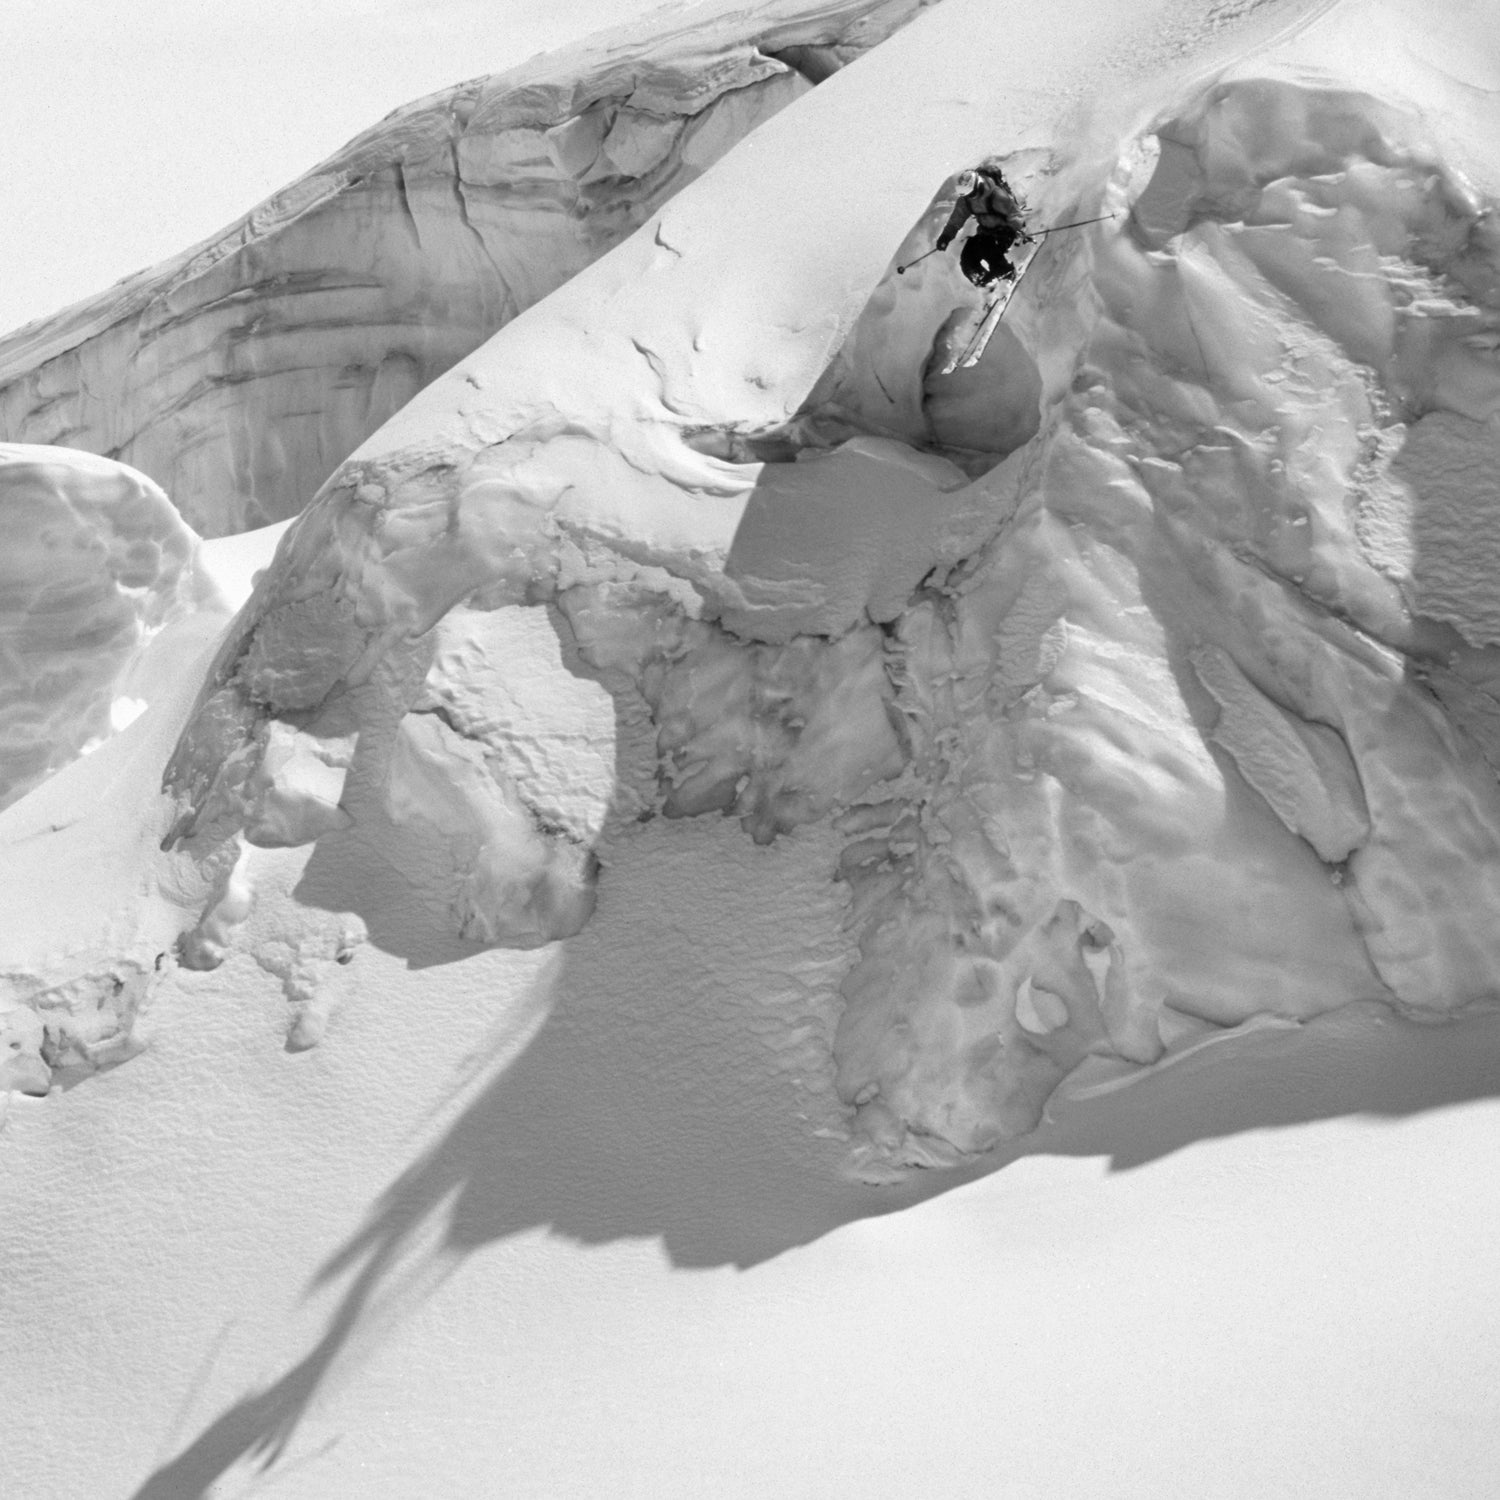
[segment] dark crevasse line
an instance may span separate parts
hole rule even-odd
[[[649,35],[612,34],[429,97],[399,110],[217,237],[92,299],[0,340],[0,439],[74,447],[115,457],[157,480],[201,536],[231,535],[295,515],[340,462],[418,391],[518,315],[623,240],[751,130],[920,13],[932,0],[826,0],[784,4],[750,19],[709,5],[665,20]]]

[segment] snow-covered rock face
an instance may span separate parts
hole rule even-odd
[[[0,340],[0,434],[17,441],[77,447],[121,459],[155,478],[205,538],[237,533],[294,515],[340,461],[432,379],[625,237],[746,134],[920,11],[927,0],[844,0],[839,4],[759,6],[757,16],[690,13],[648,34],[623,32],[433,96],[397,113],[210,242],[85,304]]]
[[[111,460],[76,452],[18,444],[0,444],[0,755],[0,808],[10,803],[58,768],[129,723],[146,705],[153,688],[132,674],[147,645],[163,629],[213,599],[213,591],[194,569],[197,540],[161,489],[146,476]]]

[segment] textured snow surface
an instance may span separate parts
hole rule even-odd
[[[149,672],[140,669],[146,648],[158,634],[203,606],[218,604],[216,624],[226,615],[217,592],[196,568],[197,539],[164,493],[147,477],[117,462],[74,451],[0,443],[0,807],[6,806],[57,768],[131,721],[157,693]],[[152,665],[159,676],[167,652],[159,651]]]
[[[829,11],[829,25],[906,23],[854,60],[799,52],[786,106],[654,198],[621,137],[632,225],[401,406],[326,477],[311,462],[276,509],[291,525],[204,544],[202,568],[244,607],[193,664],[157,675],[140,718],[0,814],[0,902],[41,919],[0,930],[11,1087],[16,1224],[41,1222],[50,1150],[87,1180],[63,1258],[87,1282],[153,1224],[208,1284],[289,1309],[268,1334],[236,1331],[214,1296],[110,1346],[122,1373],[175,1352],[172,1421],[154,1406],[119,1461],[142,1497],[252,1492],[260,1475],[296,1494],[492,1493],[502,1469],[466,1468],[481,1390],[521,1493],[972,1493],[1012,1476],[1019,1494],[1491,1494],[1500,1466],[1475,1402],[1495,1376],[1488,1302],[1468,1307],[1496,1253],[1471,1191],[1491,1148],[1500,949],[1500,609],[1492,556],[1500,341],[1500,70],[1482,6],[1454,9],[1459,48],[1405,0],[1013,9],[979,0]],[[932,243],[961,166],[998,154],[1040,224],[1113,216],[1047,242],[978,367],[937,374],[979,297],[944,256],[895,272]],[[250,1241],[280,1225],[267,1265],[189,1247],[226,1214]],[[26,1230],[19,1295],[62,1309],[45,1236]],[[608,140],[573,99],[555,149],[594,164]],[[738,12],[716,8],[704,43],[757,70]],[[707,1434],[755,1396],[776,1418],[710,1452]],[[650,1259],[746,1272],[696,1297]],[[50,1452],[27,1461],[57,1494],[81,1468]],[[651,1427],[688,1386],[686,1441]],[[1071,1158],[1104,1155],[1140,1175],[1103,1182]]]
[[[1486,914],[1500,897],[1500,796],[1471,701],[1433,698],[1431,669],[1472,680],[1486,669],[1485,523],[1481,437],[1500,402],[1494,357],[1499,249],[1479,191],[1433,151],[1419,115],[1328,79],[1314,84],[1257,59],[1119,109],[1007,154],[1012,176],[1044,221],[1113,212],[1114,220],[1048,244],[985,361],[951,383],[932,373],[976,297],[945,259],[894,274],[931,237],[947,202],[916,169],[956,151],[942,105],[917,118],[885,190],[852,207],[836,194],[841,124],[927,54],[910,39],[960,24],[948,9],[905,32],[755,137],[627,244],[420,395],[329,480],[231,636],[166,779],[181,809],[170,844],[203,859],[259,814],[266,737],[291,715],[315,744],[356,742],[354,784],[385,787],[385,816],[445,843],[457,933],[525,943],[576,932],[595,899],[587,836],[549,821],[461,722],[435,722],[414,690],[435,647],[493,609],[547,604],[562,642],[628,713],[644,705],[656,730],[656,787],[626,791],[634,816],[733,813],[757,842],[832,817],[858,960],[845,981],[833,1059],[867,1173],[950,1163],[1032,1129],[1057,1082],[1088,1059],[1150,1066],[1172,1048],[1266,1015],[1299,1020],[1368,998],[1442,1016],[1493,998],[1500,946]],[[786,193],[789,175],[807,209],[749,241],[727,205]],[[1364,495],[1407,548],[1361,540]],[[444,672],[461,697],[493,693],[455,656]],[[1418,436],[1439,422],[1482,434],[1455,445]],[[1044,90],[1005,103],[1040,113]],[[1417,474],[1408,450],[1441,449]]]

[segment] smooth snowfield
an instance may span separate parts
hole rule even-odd
[[[207,544],[209,574],[248,601],[192,668],[162,675],[141,716],[0,813],[0,1017],[15,1085],[5,1122],[4,1400],[26,1414],[15,1465],[26,1493],[231,1494],[1487,1495],[1495,1491],[1492,1175],[1500,967],[1500,747],[1489,475],[1500,421],[1497,63],[1481,7],[1454,11],[1455,40],[1402,0],[1030,10],[943,0],[796,98],[367,437],[283,532]],[[943,258],[896,277],[942,221],[954,170],[998,151],[1040,219],[1118,215],[1047,249],[979,366],[944,378],[941,357],[978,298]]]

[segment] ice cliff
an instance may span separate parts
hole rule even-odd
[[[155,682],[169,654],[161,632],[201,610],[226,615],[212,581],[197,565],[198,540],[161,489],[145,476],[117,462],[63,449],[0,443],[0,766],[0,808],[126,724],[159,693]]]
[[[787,3],[665,18],[648,34],[632,24],[497,76],[475,79],[403,108],[212,239],[61,314],[0,338],[0,428],[11,440],[80,448],[119,459],[156,479],[201,536],[224,536],[293,516],[340,461],[423,387],[503,325],[626,237],[743,136],[920,11],[929,0],[842,0],[832,4]]]
[[[858,1169],[869,1176],[955,1163],[1033,1128],[1059,1082],[1081,1067],[1122,1078],[1247,1023],[1299,1021],[1357,1000],[1440,1019],[1495,1001],[1500,974],[1500,606],[1493,579],[1500,425],[1500,241],[1491,212],[1494,168],[1464,142],[1498,138],[1494,102],[1433,61],[1392,82],[1384,60],[1397,41],[1421,50],[1419,12],[1399,2],[1162,7],[1150,41],[1091,11],[1000,18],[980,0],[944,0],[816,89],[766,63],[758,128],[699,178],[669,152],[607,231],[498,313],[508,326],[419,392],[397,383],[348,422],[330,393],[316,416],[350,439],[405,402],[308,495],[335,446],[310,443],[272,506],[246,481],[224,523],[306,507],[221,645],[165,769],[157,879],[177,893],[189,962],[216,962],[234,937],[255,860],[352,828],[456,939],[527,946],[576,933],[608,888],[610,855],[644,819],[729,814],[760,844],[816,824],[838,830],[847,953],[828,1056]],[[958,167],[998,153],[1041,224],[1112,212],[1113,221],[1049,241],[980,366],[947,378],[934,372],[976,296],[942,257],[896,277],[942,223]],[[982,46],[1050,63],[953,85],[952,57]]]

